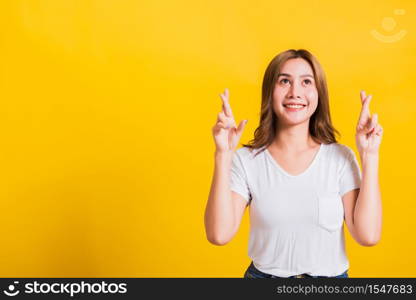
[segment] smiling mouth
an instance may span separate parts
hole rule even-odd
[[[295,112],[303,110],[306,106],[307,105],[282,105],[284,106],[286,111],[291,112]]]
[[[306,106],[307,105],[298,104],[300,105],[294,105],[287,104],[283,105],[284,107],[289,108],[302,108]]]

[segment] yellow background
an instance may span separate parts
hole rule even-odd
[[[237,120],[250,119],[241,142],[249,142],[258,123],[261,83],[266,66],[277,53],[292,48],[306,48],[316,55],[326,71],[329,87],[331,111],[334,125],[342,134],[340,141],[356,151],[354,133],[361,106],[359,95],[360,88],[374,95],[370,112],[377,112],[384,131],[380,159],[380,180],[383,200],[384,220],[382,240],[377,246],[368,248],[357,245],[347,232],[347,251],[351,266],[350,277],[411,277],[416,274],[415,197],[416,162],[414,158],[416,114],[415,72],[416,66],[415,1],[185,1],[181,0],[161,1],[85,1],[10,1],[0,3],[0,92],[1,162],[0,195],[1,199],[0,234],[2,241],[0,252],[1,276],[126,277],[241,277],[250,262],[247,252],[249,217],[247,210],[238,234],[231,243],[222,247],[210,245],[205,236],[203,217],[213,171],[214,145],[211,129],[221,108],[219,94],[227,86],[230,90],[230,101]],[[389,35],[403,29],[409,31],[403,39],[394,43],[383,43],[370,36],[372,28]],[[392,16],[398,24],[391,32],[382,31],[381,20]],[[405,15],[394,15],[394,9],[405,9]]]

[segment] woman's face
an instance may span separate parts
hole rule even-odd
[[[273,109],[279,120],[279,125],[296,125],[308,121],[315,111],[318,104],[318,92],[316,86],[312,68],[307,61],[301,58],[294,58],[285,62],[281,69],[274,88],[273,95]]]

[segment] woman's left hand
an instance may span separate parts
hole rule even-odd
[[[362,107],[356,131],[356,143],[358,151],[362,157],[365,154],[376,154],[378,153],[383,133],[382,126],[378,122],[378,115],[376,114],[370,115],[369,105],[372,95],[366,96],[365,91],[361,91],[361,97]]]

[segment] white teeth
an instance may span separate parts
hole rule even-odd
[[[285,105],[286,107],[295,108],[301,108],[304,106],[302,105]]]

